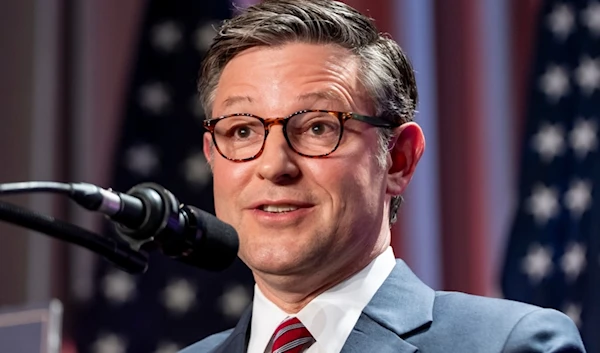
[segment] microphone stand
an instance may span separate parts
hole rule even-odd
[[[102,256],[123,270],[132,274],[143,273],[147,270],[148,264],[148,258],[146,254],[132,249],[128,246],[120,243],[111,238],[103,237],[90,231],[75,225],[62,221],[50,216],[37,213],[6,202],[0,201],[0,220],[15,224],[35,231],[43,233],[55,238],[84,247]]]

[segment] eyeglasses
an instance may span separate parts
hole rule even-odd
[[[323,110],[301,110],[286,117],[266,119],[247,113],[239,113],[227,115],[204,121],[204,126],[211,134],[216,148],[223,157],[234,162],[242,162],[251,160],[260,156],[264,149],[265,142],[271,126],[281,124],[283,128],[283,133],[290,148],[300,155],[312,158],[324,157],[334,152],[338,147],[342,138],[344,125],[347,120],[355,119],[377,127],[390,128],[400,126],[395,123],[381,118],[365,116],[349,112],[342,112]]]

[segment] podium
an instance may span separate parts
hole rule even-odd
[[[23,307],[0,309],[0,352],[13,353],[60,353],[61,339],[61,330],[63,309],[62,304],[59,300],[54,299],[44,305],[31,305]]]

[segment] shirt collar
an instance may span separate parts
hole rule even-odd
[[[395,259],[392,248],[388,247],[385,251],[359,272],[316,297],[300,311],[296,315],[314,337],[316,341],[310,351],[326,352],[339,352],[350,334],[361,313],[395,266]],[[275,330],[284,319],[290,316],[266,298],[256,284],[253,305],[253,313],[251,323],[251,334],[248,353],[264,352]]]
[[[266,348],[274,332],[281,322],[289,315],[282,310],[269,300],[264,295],[257,285],[255,283],[254,290],[254,294],[251,323],[251,333],[247,353],[262,353],[266,351]]]

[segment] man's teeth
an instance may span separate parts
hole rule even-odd
[[[290,205],[264,205],[262,208],[263,211],[276,213],[287,212],[293,211],[298,209],[298,207]]]

